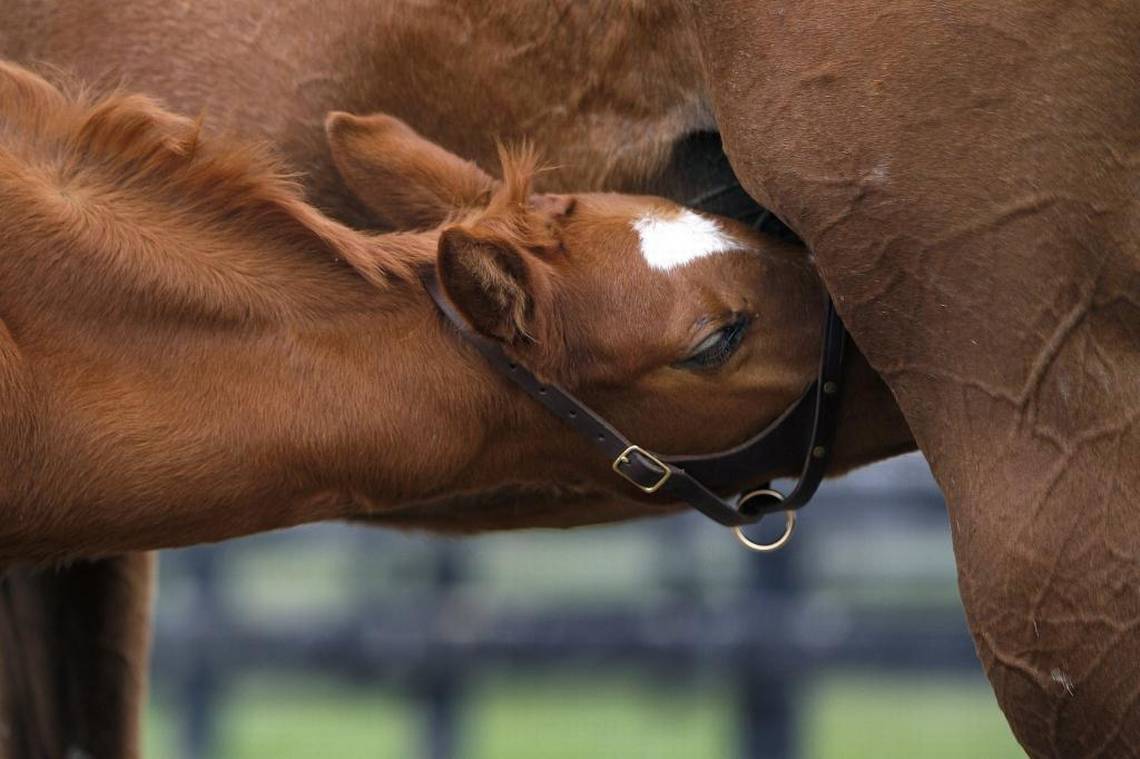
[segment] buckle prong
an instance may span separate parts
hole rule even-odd
[[[642,491],[648,494],[656,493],[671,478],[671,471],[668,465],[649,452],[637,445],[630,445],[615,459],[612,465],[613,470]],[[660,468],[663,472],[659,480],[650,486],[645,486],[638,482],[619,467],[631,464],[630,455],[631,453],[636,453],[647,459],[654,465]]]

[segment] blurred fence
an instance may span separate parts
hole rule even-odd
[[[426,716],[421,755],[433,759],[461,759],[461,721],[457,718],[469,679],[479,671],[563,665],[636,667],[682,685],[697,673],[713,672],[735,683],[739,757],[750,759],[796,757],[796,683],[812,672],[850,666],[895,671],[976,670],[978,666],[953,590],[944,505],[921,459],[910,456],[828,484],[805,512],[789,550],[766,556],[745,553],[727,531],[695,515],[554,535],[539,532],[460,540],[411,537],[360,527],[326,526],[165,554],[155,647],[156,675],[180,714],[183,757],[212,758],[220,699],[230,680],[251,669],[330,673],[349,682],[391,682],[415,694]],[[252,550],[277,550],[279,562],[314,563],[285,585],[235,589],[234,571]],[[322,575],[324,591],[340,598],[334,608],[292,612],[272,609],[310,578]],[[527,591],[514,598],[510,589],[581,573],[587,583],[554,603],[534,603]],[[488,593],[487,546],[514,551],[507,570],[525,581]],[[314,556],[337,565],[338,571],[321,571]]]

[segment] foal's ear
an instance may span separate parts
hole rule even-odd
[[[466,161],[424,138],[399,119],[382,114],[361,117],[334,111],[325,119],[326,132],[334,162],[347,185],[383,224],[396,229],[434,228],[460,210],[486,205],[495,186],[495,181],[473,163]]]
[[[541,269],[542,263],[537,258],[506,241],[462,227],[452,227],[441,233],[437,263],[440,280],[448,296],[475,329],[486,336],[512,345],[534,340],[537,332],[537,302],[541,300],[545,282]]]
[[[531,209],[555,222],[562,221],[571,214],[577,203],[575,196],[563,194],[536,194],[530,196],[528,203]]]

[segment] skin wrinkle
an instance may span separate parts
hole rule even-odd
[[[1020,407],[1022,403],[1018,395],[1007,390],[974,378],[961,375],[953,371],[934,366],[909,363],[901,363],[896,365],[883,367],[878,371],[888,380],[900,378],[908,374],[917,374],[956,384],[959,388],[976,390],[984,394],[991,399],[1000,401],[1012,407]]]
[[[1076,532],[1072,529],[1084,516],[1076,512],[1071,518],[1069,528],[1066,532],[1060,546],[1051,554],[1051,558],[1045,571],[1040,577],[1038,592],[1030,599],[1027,615],[1029,620],[1035,620],[1040,609],[1048,593],[1053,590],[1052,585],[1058,573],[1062,568],[1062,562],[1065,557],[1065,552],[1076,538]],[[1032,517],[1028,517],[1023,523],[1017,535],[1011,538],[1008,542],[1015,550],[1019,543],[1018,538],[1028,529],[1032,526]],[[1038,557],[1034,556],[1026,559],[1035,563],[1039,561]],[[1039,497],[1042,501],[1049,496],[1047,492]],[[1034,648],[1040,650],[1035,642]]]
[[[920,267],[912,271],[909,264],[904,264],[907,271],[911,273],[914,281],[918,287],[929,287],[937,289],[941,297],[953,300],[963,301],[967,297],[971,298],[963,304],[969,307],[982,307],[986,304],[983,299],[953,290],[946,290],[939,281],[937,272],[931,272],[925,275]],[[943,247],[940,243],[935,245],[924,245],[917,248],[915,256],[916,262],[915,266],[919,267],[929,260],[929,253],[933,250]],[[1058,302],[1056,298],[1050,300],[1044,294],[1030,293],[1028,297],[1033,297],[1045,308],[1053,307]],[[1099,276],[1099,270],[1089,277],[1094,283]],[[1028,322],[1022,326],[1026,331],[1030,328]],[[1103,257],[1100,265],[1103,266]]]
[[[1077,199],[1059,197],[1053,194],[1042,193],[1014,199],[997,208],[987,210],[987,215],[970,217],[965,223],[946,229],[941,236],[929,244],[929,249],[951,248],[956,244],[1002,226],[1042,212],[1063,201],[1077,203]],[[1088,205],[1081,200],[1080,205]]]
[[[1127,723],[1127,715],[1132,713],[1133,709],[1140,700],[1140,683],[1135,683],[1119,709],[1122,718],[1115,721],[1104,735],[1101,743],[1092,745],[1084,755],[1090,757],[1105,756],[1108,749],[1115,740],[1122,735]],[[1060,744],[1058,733],[1061,722],[1061,711],[1064,707],[1063,702],[1055,701],[1055,716],[1051,738],[1053,745],[1056,746]],[[1111,648],[1104,650],[1097,663],[1104,662]],[[1119,638],[1112,645],[1117,645]]]
[[[984,631],[979,635],[985,643],[992,658],[1010,670],[1024,675],[1028,680],[1039,688],[1044,689],[1045,687],[1041,682],[1041,675],[1033,665],[1022,657],[1004,652],[996,646],[991,638],[990,633]]]
[[[1122,421],[1120,425],[1108,425],[1099,429],[1085,430],[1078,439],[1064,449],[1061,457],[1055,460],[1053,471],[1041,482],[1037,484],[1038,495],[1030,502],[1038,504],[1035,510],[1026,514],[1019,530],[1008,539],[1008,544],[1014,549],[1027,543],[1023,540],[1026,531],[1032,529],[1061,478],[1069,473],[1073,459],[1082,452],[1084,446],[1102,437],[1115,436],[1119,438],[1140,418],[1140,410]],[[1065,531],[1065,537],[1059,549],[1049,554],[1051,561],[1037,593],[1031,601],[1028,616],[1033,619],[1051,587],[1051,583],[1064,558],[1063,552],[1077,533],[1070,528]],[[1073,512],[1073,525],[1086,518],[1078,512]],[[1037,557],[1031,553],[1023,557],[1026,561],[1036,561]]]
[[[1057,323],[1056,328],[1042,347],[1029,371],[1027,378],[1018,395],[1018,404],[1024,410],[1028,410],[1031,402],[1038,398],[1046,374],[1053,365],[1068,341],[1086,320],[1093,306],[1095,279],[1094,286],[1086,289],[1086,293],[1071,311]]]
[[[1052,581],[1062,561],[1064,548],[1068,545],[1074,533],[1070,530],[1067,534],[1068,536],[1060,551],[1054,555],[1054,559],[1049,572],[1042,581],[1040,589],[1033,602],[1030,614],[1033,615],[1044,599],[1048,591],[1052,590]],[[1119,643],[1119,639],[1132,628],[1132,624],[1128,628],[1120,629],[1120,633],[1115,641],[1101,651],[1092,661],[1093,666],[1104,660]],[[1038,655],[1047,652],[1041,646],[1033,647],[1033,652]],[[1058,477],[1067,471],[1067,466],[1058,466]],[[1123,434],[1123,428],[1135,422],[1135,417],[1123,425],[1119,434]],[[1086,629],[1089,621],[1085,618],[1082,622],[1082,627]],[[1095,435],[1089,434],[1086,439],[1091,440]],[[1019,541],[1015,539],[1010,542],[1016,545]],[[1055,624],[1056,620],[1051,617],[1051,621]],[[1080,520],[1079,514],[1076,521]],[[1054,706],[1059,709],[1059,704]],[[1089,754],[1094,755],[1095,751]]]
[[[888,378],[910,371],[918,371],[955,382],[964,388],[968,387],[983,391],[991,398],[1002,400],[1022,410],[1019,420],[1031,419],[1029,425],[1034,432],[1058,447],[1068,451],[1072,448],[1053,435],[1045,434],[1037,423],[1030,404],[1039,392],[1049,368],[1060,354],[1068,341],[1084,322],[1090,312],[1095,309],[1094,300],[1096,282],[1100,277],[1100,269],[1092,275],[1093,285],[1085,290],[1086,294],[1063,319],[1059,319],[1053,332],[1043,344],[1019,392],[1015,394],[952,373],[934,369],[909,366],[891,367],[882,371],[883,376]],[[1021,424],[1010,430],[1010,437],[1016,435],[1025,424]]]

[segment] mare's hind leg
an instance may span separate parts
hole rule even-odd
[[[154,572],[154,555],[141,553],[71,564],[61,568],[12,568],[0,581],[0,757],[7,759],[76,758],[113,759],[138,757],[139,717],[145,693],[150,626],[149,619]]]

